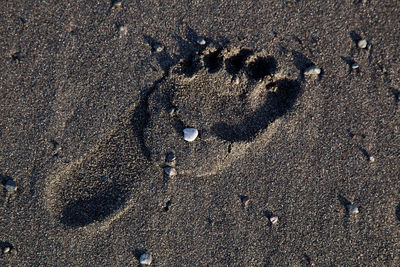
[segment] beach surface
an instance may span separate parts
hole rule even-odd
[[[140,257],[146,253],[151,255],[153,266],[400,266],[400,261],[400,30],[400,3],[396,1],[359,0],[337,1],[280,1],[103,1],[1,1],[0,6],[0,227],[0,266],[140,266]]]

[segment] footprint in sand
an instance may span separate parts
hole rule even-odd
[[[201,176],[213,174],[226,167],[235,159],[245,154],[244,150],[256,142],[263,135],[266,142],[270,140],[284,114],[292,108],[301,91],[301,84],[296,80],[290,79],[280,71],[277,60],[264,52],[255,52],[249,49],[208,47],[202,51],[191,54],[171,69],[170,73],[154,90],[149,96],[148,103],[149,120],[143,134],[144,144],[149,152],[150,158],[161,166],[165,165],[165,157],[171,152],[175,154],[177,173]],[[183,128],[197,128],[200,136],[193,142],[186,142],[183,138]]]
[[[119,126],[100,142],[88,153],[81,158],[56,170],[50,175],[52,179],[46,188],[46,204],[54,219],[68,228],[84,228],[93,227],[100,229],[108,227],[110,223],[121,216],[128,210],[132,212],[143,207],[140,203],[150,203],[151,201],[143,199],[151,196],[146,189],[155,187],[150,185],[152,181],[148,177],[158,170],[142,155],[131,126],[129,121]]]
[[[245,149],[259,140],[267,143],[272,137],[284,115],[291,109],[301,91],[300,83],[287,77],[278,67],[278,61],[264,52],[255,52],[249,49],[225,48],[209,47],[192,54],[180,61],[166,73],[165,77],[157,82],[135,110],[126,112],[126,120],[80,159],[59,168],[50,174],[52,178],[46,188],[46,203],[53,218],[70,228],[104,228],[127,211],[144,208],[137,203],[152,203],[151,194],[146,193],[150,187],[154,193],[157,186],[163,183],[150,178],[156,175],[162,176],[162,171],[158,166],[163,166],[167,155],[173,152],[176,158],[176,167],[179,173],[200,176],[212,174],[228,166],[232,161],[244,155]],[[183,138],[183,128],[193,127],[199,130],[199,137],[193,142],[186,142]],[[148,158],[157,163],[148,162]]]

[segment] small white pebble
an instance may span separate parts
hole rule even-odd
[[[165,167],[164,170],[165,174],[169,176],[169,177],[177,175],[177,172],[175,168],[171,167],[167,166],[169,167]]]
[[[369,158],[370,163],[371,162],[375,162],[375,157],[371,156]]]
[[[115,1],[114,0],[113,7],[117,8],[121,8],[122,4],[122,1]]]
[[[321,69],[316,66],[312,66],[308,68],[304,71],[305,76],[306,75],[315,75],[315,76],[320,74],[321,73]]]
[[[355,206],[350,204],[346,206],[348,207],[347,208],[350,213],[357,214],[359,213],[359,209]]]
[[[174,107],[172,107],[167,110],[167,111],[170,116],[173,116],[175,112],[176,111]]]
[[[239,85],[240,81],[240,79],[237,75],[233,80],[232,78],[232,84],[237,85]]]
[[[184,134],[184,140],[190,142],[194,141],[197,138],[198,134],[198,130],[194,128],[187,128],[183,130]]]
[[[201,37],[200,36],[197,40],[197,43],[200,45],[205,45],[206,43],[205,39]]]
[[[162,45],[158,44],[157,43],[154,47],[154,50],[158,53],[162,52],[164,49],[164,47]]]
[[[277,216],[274,216],[270,218],[271,225],[272,224],[274,225],[278,223],[279,219]]]
[[[141,255],[140,258],[140,264],[145,265],[150,265],[152,261],[152,256],[149,254],[147,253],[145,253]]]
[[[3,252],[5,254],[9,253],[11,249],[11,248],[7,246],[8,247],[4,247]]]
[[[174,162],[176,159],[176,155],[175,157],[174,153],[170,152],[172,153],[168,153],[165,160],[167,162]]]
[[[353,68],[351,69],[355,69],[359,68],[359,65],[357,63],[353,63],[351,67]]]
[[[127,35],[128,30],[126,26],[121,25],[120,27],[119,25],[119,37],[121,38],[126,35]]]
[[[361,49],[365,49],[367,46],[367,41],[364,39],[360,40],[358,43],[358,47]]]

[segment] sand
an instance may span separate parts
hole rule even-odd
[[[400,133],[399,74],[400,70],[399,39],[400,4],[395,1],[330,1],[225,1],[144,1],[140,2],[122,1],[120,6],[107,0],[73,3],[69,1],[8,1],[0,4],[0,172],[1,188],[0,231],[0,266],[138,266],[140,256],[146,252],[152,254],[152,266],[400,266],[399,241],[400,211],[399,186]],[[193,143],[183,140],[183,130],[186,126],[198,129],[199,135]],[[177,170],[177,176],[167,177],[162,168],[171,165]],[[321,68],[319,75],[304,75],[304,70],[313,66]],[[16,181],[17,190],[13,192],[5,190],[8,181]],[[165,162],[165,156],[172,152],[177,156],[174,162]],[[349,212],[348,205],[358,207],[359,214]],[[364,38],[368,43],[364,50],[357,45]],[[272,217],[278,217],[278,223],[271,224]],[[198,37],[205,39],[206,44],[199,44]]]

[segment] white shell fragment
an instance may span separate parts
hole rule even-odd
[[[198,134],[198,130],[194,128],[187,128],[183,130],[184,134],[184,140],[190,142],[194,141],[197,138]]]
[[[140,258],[140,264],[145,265],[150,265],[152,261],[152,256],[149,254],[147,253],[145,253],[141,255]]]
[[[310,66],[312,67],[308,67],[304,72],[304,75],[312,75],[316,76],[320,74],[321,73],[321,69],[316,66]]]
[[[355,206],[350,204],[346,206],[349,212],[354,214],[358,214],[359,213],[359,209]]]
[[[164,168],[164,171],[166,175],[170,177],[173,176],[177,175],[177,172],[175,168],[168,166]]]
[[[359,68],[359,65],[357,63],[353,63],[351,67],[353,68],[351,69],[355,69]]]
[[[358,47],[361,49],[365,49],[367,46],[367,41],[365,39],[361,39],[363,40],[358,41]]]
[[[278,223],[279,219],[277,216],[274,216],[270,218],[270,221],[272,225],[274,225]]]
[[[206,43],[205,39],[201,37],[200,36],[197,40],[197,43],[200,45],[205,45]]]

